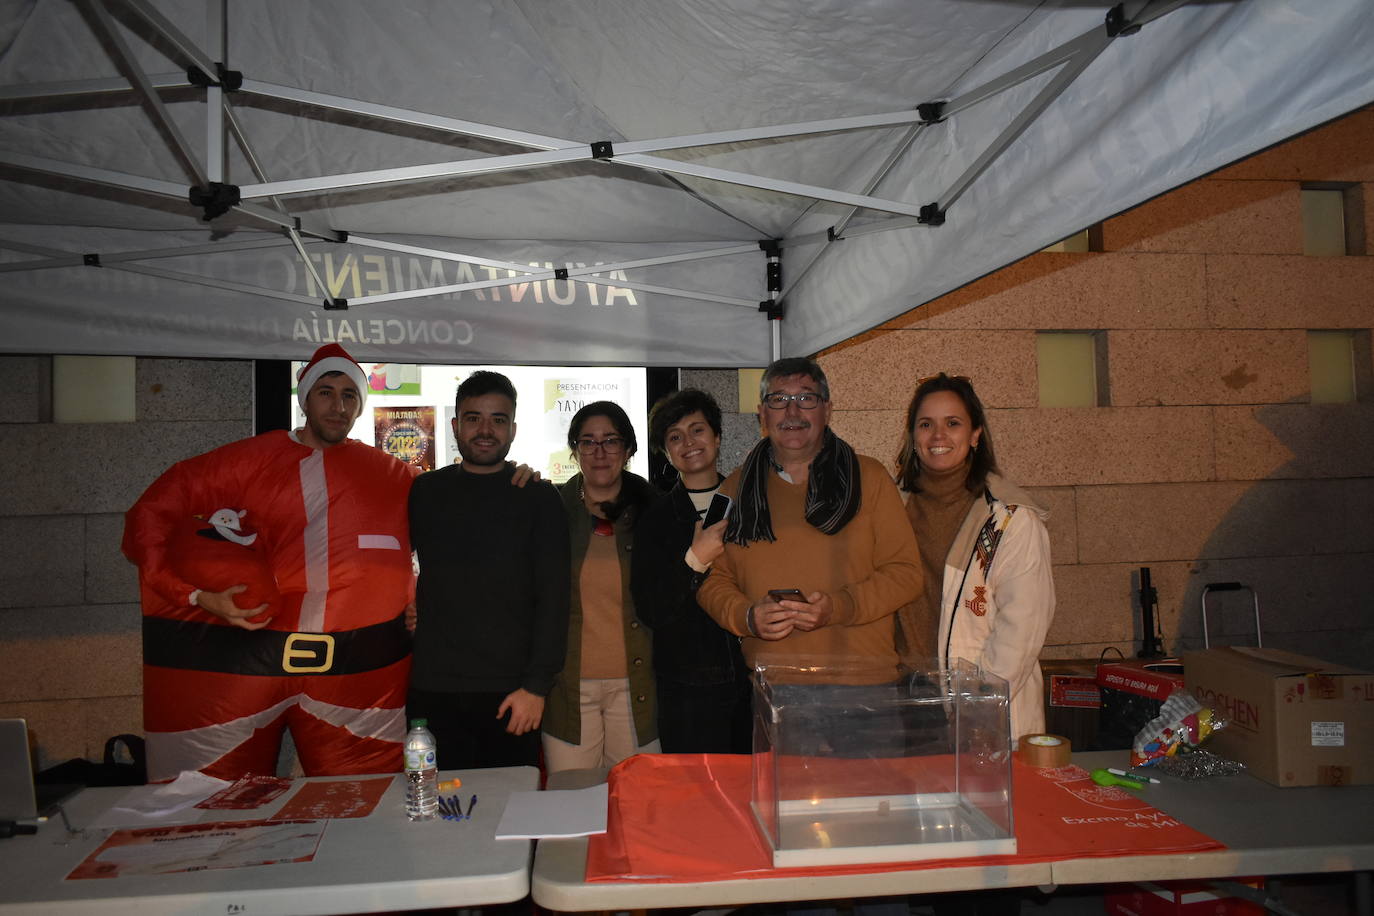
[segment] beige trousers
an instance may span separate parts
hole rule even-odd
[[[581,743],[576,745],[545,734],[542,738],[545,764],[548,773],[572,769],[608,768],[637,753],[658,753],[662,749],[658,739],[638,746],[632,713],[628,678],[580,679],[580,724]]]

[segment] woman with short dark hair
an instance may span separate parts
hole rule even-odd
[[[647,509],[636,529],[631,585],[638,617],[652,629],[659,706],[658,721],[663,750],[668,753],[749,753],[752,743],[751,686],[737,637],[720,627],[696,602],[696,591],[723,550],[725,518],[703,528],[704,516],[724,478],[717,469],[721,436],[721,410],[709,393],[686,388],[661,399],[650,412],[650,446],[665,455],[679,475],[675,486]]]

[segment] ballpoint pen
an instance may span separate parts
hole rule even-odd
[[[471,796],[468,808],[466,815],[467,818],[471,818],[473,809],[477,800],[477,795],[475,794]]]

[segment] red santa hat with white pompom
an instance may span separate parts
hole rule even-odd
[[[336,343],[321,346],[298,375],[297,396],[299,407],[304,410],[307,395],[314,385],[323,375],[333,372],[341,372],[348,376],[357,387],[360,405],[364,406],[369,386],[367,377],[361,367],[342,346]]]

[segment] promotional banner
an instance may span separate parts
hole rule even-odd
[[[189,258],[157,258],[156,269],[243,286],[226,289],[120,269],[78,266],[7,273],[0,299],[6,351],[198,357],[305,359],[321,344],[339,342],[359,361],[385,364],[464,363],[543,365],[616,364],[721,367],[767,363],[769,323],[752,303],[763,296],[764,261],[758,252],[629,270],[610,270],[604,284],[552,279],[488,286],[524,276],[519,271],[415,254],[397,254],[357,245],[310,244],[306,249],[324,287],[304,267],[296,251],[284,241],[278,246]],[[546,271],[710,246],[624,244],[594,249],[584,246],[407,239],[410,243],[530,265]],[[204,234],[142,233],[123,241],[131,246],[199,244],[208,240]],[[0,226],[0,238],[19,234],[66,248],[84,242],[62,238],[54,228]],[[662,291],[671,288],[747,297],[745,306],[689,299]],[[436,295],[367,304],[365,297],[471,285]],[[373,389],[403,394],[404,387],[384,371],[374,377]],[[253,290],[291,295],[300,301],[273,298]],[[325,301],[349,303],[347,308],[326,308]],[[108,247],[110,240],[92,238],[89,243]]]

